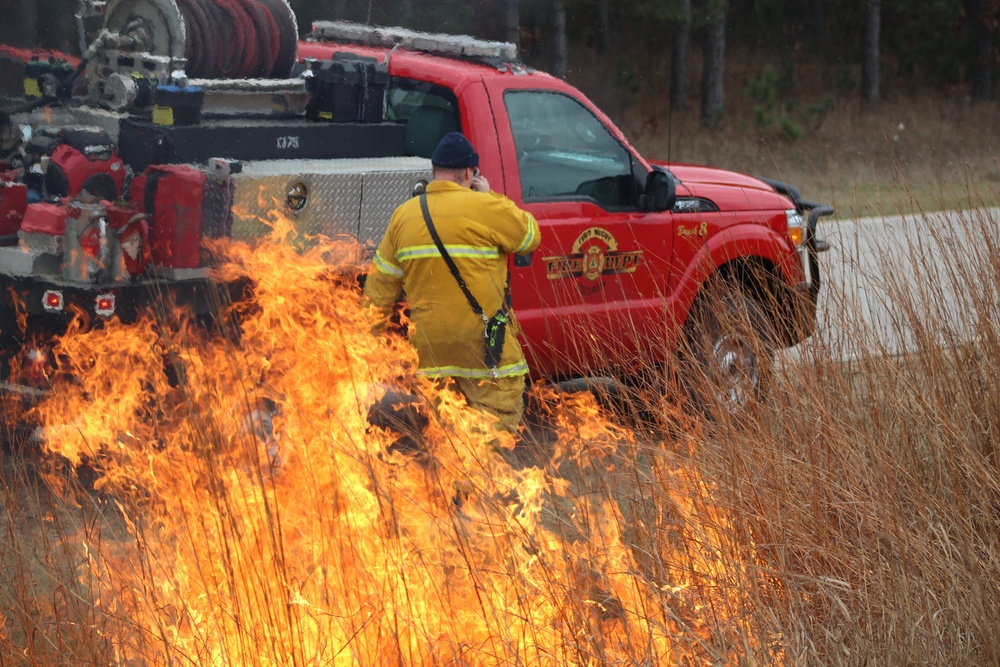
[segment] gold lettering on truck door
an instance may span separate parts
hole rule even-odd
[[[583,231],[573,243],[572,251],[569,255],[542,257],[546,267],[546,274],[549,279],[572,278],[582,278],[588,281],[595,282],[605,275],[635,272],[639,265],[643,250],[619,251],[617,239],[606,229],[593,227]]]
[[[692,237],[696,236],[704,238],[708,232],[708,222],[702,222],[690,227],[679,225],[676,228],[676,234],[680,237]]]

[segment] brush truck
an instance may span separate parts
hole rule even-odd
[[[762,389],[771,353],[809,337],[814,325],[819,281],[817,220],[833,209],[805,200],[789,185],[714,168],[649,160],[638,153],[605,114],[569,83],[522,64],[514,44],[338,22],[316,22],[303,40],[286,0],[115,0],[80,3],[80,55],[0,48],[0,82],[4,86],[0,212],[0,376],[5,392],[42,393],[60,369],[47,344],[73,318],[93,327],[110,318],[133,319],[146,308],[167,302],[209,316],[221,297],[240,299],[243,286],[212,284],[204,239],[228,236],[251,239],[265,229],[248,221],[277,207],[304,234],[351,235],[373,249],[395,208],[431,177],[430,155],[441,136],[454,129],[467,135],[481,156],[481,170],[492,186],[538,218],[542,243],[530,256],[510,256],[514,305],[533,377],[555,379],[622,372],[669,363],[683,343],[697,339],[690,356],[709,375],[722,398],[737,407]],[[726,325],[726,314],[738,314],[747,326]]]

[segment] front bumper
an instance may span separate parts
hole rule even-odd
[[[784,345],[789,347],[799,343],[809,337],[815,329],[819,293],[821,284],[821,274],[817,255],[830,249],[826,240],[817,237],[818,218],[833,215],[834,207],[796,198],[794,202],[801,213],[809,212],[806,233],[806,239],[798,251],[804,277],[803,281],[790,289],[789,298],[782,301],[788,306],[782,321],[775,323],[779,338]]]

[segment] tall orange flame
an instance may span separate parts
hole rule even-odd
[[[98,470],[97,491],[117,508],[100,536],[77,534],[83,560],[79,575],[118,659],[153,665],[489,665],[716,664],[736,658],[742,627],[739,568],[723,558],[727,519],[710,502],[709,486],[652,443],[644,448],[631,430],[608,421],[590,394],[563,395],[537,386],[533,391],[544,406],[552,437],[531,447],[495,430],[490,418],[469,408],[454,393],[413,379],[416,357],[404,339],[373,337],[358,304],[359,248],[355,242],[315,239],[307,249],[293,248],[294,228],[275,215],[271,238],[254,248],[238,243],[215,243],[210,250],[228,261],[213,277],[221,283],[243,274],[254,280],[250,302],[222,310],[214,325],[206,328],[168,307],[132,325],[69,331],[55,351],[70,364],[72,380],[58,383],[35,411],[48,453]],[[394,432],[369,427],[366,410],[389,390],[402,385],[419,395],[429,416],[423,458],[393,451]],[[628,487],[639,458],[660,460],[650,485],[663,490],[650,525],[640,526],[622,510],[636,490]],[[639,546],[629,531],[652,537]]]

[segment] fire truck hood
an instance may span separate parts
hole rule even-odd
[[[680,182],[677,195],[700,197],[712,200],[722,210],[746,209],[751,200],[753,209],[770,208],[781,209],[793,207],[792,203],[785,197],[776,193],[772,187],[763,181],[741,173],[697,165],[679,164],[669,164],[668,168]],[[752,191],[753,195],[748,197],[748,191]]]

